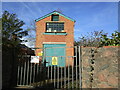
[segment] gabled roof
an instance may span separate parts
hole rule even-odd
[[[53,14],[57,14],[66,18],[74,22],[76,21],[72,19],[59,12],[58,11],[54,11],[50,13],[37,19],[35,20],[36,22],[41,20],[47,17],[52,15]]]

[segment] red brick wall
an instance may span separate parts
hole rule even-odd
[[[119,78],[118,69],[119,61],[118,63],[119,58],[119,54],[118,53],[120,49],[120,47],[114,46],[107,46],[98,48],[92,47],[82,47],[81,49],[82,68],[82,88],[107,88],[105,89],[110,88],[118,88],[118,80]],[[93,55],[95,56],[93,57],[92,57],[91,48],[94,52]],[[92,65],[91,60],[92,58],[94,59],[94,63]],[[94,69],[91,72],[91,65]]]
[[[44,48],[43,47],[43,42],[66,42],[66,46],[69,47],[74,46],[74,22],[61,16],[59,16],[59,21],[63,21],[64,23],[64,31],[68,34],[66,35],[46,35],[42,34],[45,33],[46,29],[46,23],[47,21],[51,21],[51,16],[50,16],[48,17],[47,17],[41,20],[36,22],[36,47]],[[66,51],[66,55],[69,56],[73,56],[74,54],[74,49],[73,48],[71,49],[72,48],[67,48]],[[39,52],[43,49],[37,49],[36,51],[36,55],[38,55],[38,51]]]
[[[44,35],[44,42],[65,42],[66,36],[64,35]]]

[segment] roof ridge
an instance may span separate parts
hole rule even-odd
[[[36,22],[45,18],[53,14],[55,13],[53,12],[58,12],[56,13],[70,20],[75,22],[75,20],[74,20],[60,12],[56,10],[55,10],[53,11],[52,12],[45,15],[35,20]]]

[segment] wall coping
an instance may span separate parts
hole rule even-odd
[[[66,44],[66,42],[43,42],[43,44]]]
[[[67,35],[67,33],[65,32],[60,32],[62,33],[58,32],[60,33],[56,32],[46,32],[42,34],[47,35]]]
[[[88,46],[90,47],[86,46],[88,47],[80,46],[83,48],[109,48],[116,47],[116,48],[120,47],[120,46],[108,46],[98,47],[94,47],[90,46],[92,47]]]

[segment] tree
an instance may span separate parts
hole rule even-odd
[[[112,38],[108,38],[108,36],[106,35],[102,35],[101,40],[101,45],[108,46],[120,46],[120,32],[116,31],[114,31],[111,35],[110,37]]]
[[[29,47],[35,47],[36,35],[36,31],[35,22],[33,20],[28,28],[27,27],[28,33],[29,35],[26,37],[28,41],[27,44]]]
[[[101,35],[107,35],[107,33],[104,33],[102,29],[101,31],[95,31],[88,33],[86,34],[88,35],[81,35],[81,37],[79,37],[79,41],[75,41],[75,45],[86,46],[84,47],[89,46],[95,46],[99,47],[101,44],[100,45],[101,41],[100,43],[101,39]]]
[[[89,46],[93,46],[94,48],[94,46],[98,47],[105,46],[120,46],[120,32],[116,31],[115,31],[109,36],[106,35],[109,33],[104,33],[102,29],[101,31],[96,31],[89,33],[87,34],[89,35],[84,35],[83,37],[83,34],[80,38],[79,36],[79,41],[75,41],[75,45],[86,46],[84,47]]]
[[[23,29],[22,27],[25,23],[17,18],[16,14],[10,13],[8,11],[4,11],[1,18],[0,19],[1,23],[2,21],[2,29],[1,27],[2,31],[2,54],[3,52],[2,56],[2,60],[3,66],[2,66],[4,70],[2,71],[10,70],[7,72],[3,72],[3,81],[6,83],[6,77],[4,77],[7,74],[9,74],[7,83],[9,83],[7,84],[11,86],[10,87],[16,86],[16,82],[17,78],[16,75],[17,71],[17,67],[18,55],[19,55],[23,52],[20,51],[22,47],[20,46],[22,41],[25,41],[21,39],[23,38],[21,37],[28,35],[28,31]],[[4,86],[6,87],[6,84],[5,85],[3,84],[3,88]]]
[[[13,45],[14,46],[19,44],[23,41],[24,41],[26,40],[21,40],[23,36],[24,36],[28,35],[28,31],[27,30],[23,30],[22,27],[25,23],[17,18],[17,15],[12,13],[12,14],[7,11],[4,11],[2,15],[2,18],[0,20],[2,20],[2,37],[3,41],[2,44],[5,45]]]

